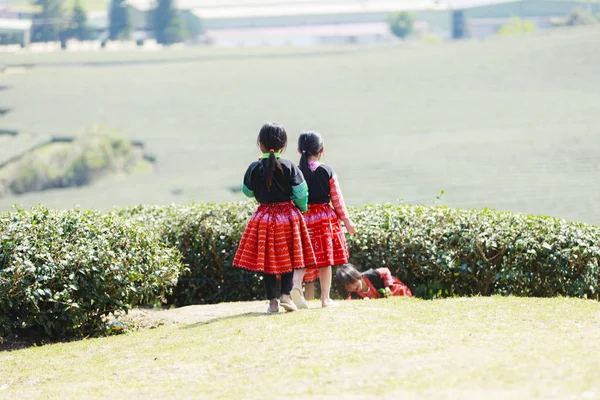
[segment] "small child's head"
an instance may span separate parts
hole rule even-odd
[[[277,123],[267,123],[262,126],[257,139],[257,142],[259,147],[263,153],[270,153],[266,160],[265,169],[266,188],[270,191],[276,171],[278,171],[283,175],[283,168],[281,164],[277,159],[275,153],[285,149],[287,142],[287,134],[285,128],[281,125]]]
[[[299,167],[305,176],[309,176],[312,172],[309,167],[308,160],[309,157],[318,157],[322,154],[324,146],[322,138],[318,132],[310,131],[305,131],[300,134],[298,141],[298,150],[301,155]]]
[[[307,131],[302,132],[299,137],[298,142],[298,149],[300,153],[305,153],[309,156],[316,156],[323,151],[323,141],[321,136],[318,132],[312,131]]]
[[[263,153],[267,153],[271,151],[275,152],[279,151],[283,149],[287,146],[287,134],[285,128],[281,124],[277,123],[267,123],[262,126],[257,139],[257,143]]]
[[[362,282],[362,278],[361,274],[353,265],[348,263],[342,265],[337,269],[335,279],[338,287],[340,291],[343,290],[350,293],[357,292],[361,288]]]

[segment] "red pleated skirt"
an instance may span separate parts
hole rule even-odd
[[[303,282],[312,282],[319,278],[319,269],[324,267],[348,263],[348,250],[344,234],[338,217],[331,205],[327,203],[322,203],[318,204],[309,204],[307,212],[303,215],[307,226],[316,259],[315,267],[307,268]]]
[[[316,262],[305,221],[301,213],[292,201],[283,203],[260,204],[250,219],[245,229],[233,262],[233,266],[256,272],[263,272],[267,274],[281,274],[297,269],[314,266]]]

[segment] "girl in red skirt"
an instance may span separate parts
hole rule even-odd
[[[392,296],[403,296],[412,297],[412,293],[410,289],[396,277],[392,276],[390,270],[386,268],[369,269],[361,274],[352,264],[346,264],[337,269],[336,276],[336,282],[340,290],[344,290],[349,293],[347,299],[363,299],[367,300]]]
[[[321,303],[323,307],[333,306],[337,304],[329,298],[332,278],[332,265],[345,264],[348,260],[348,251],[340,220],[351,234],[355,232],[355,225],[349,218],[336,175],[331,167],[319,162],[324,152],[323,140],[318,132],[306,131],[300,135],[298,142],[298,150],[301,154],[299,166],[308,184],[308,210],[304,216],[316,258],[316,266],[309,268],[295,270],[294,275],[294,287],[291,294],[293,300],[298,308],[308,308],[306,300],[302,293],[302,282],[313,282],[319,276],[321,289]]]
[[[283,126],[276,123],[267,123],[261,129],[258,138],[258,145],[263,154],[259,160],[250,164],[245,174],[242,189],[246,196],[255,198],[260,203],[245,229],[233,262],[233,266],[256,272],[263,272],[267,297],[269,301],[268,313],[278,313],[280,304],[287,311],[298,310],[290,298],[294,270],[314,265],[316,261],[309,237],[305,222],[300,211],[306,211],[308,198],[307,185],[299,168],[291,161],[279,158],[287,143],[287,134]],[[278,304],[277,298],[277,275],[281,275],[281,296]]]

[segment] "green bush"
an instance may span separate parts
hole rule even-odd
[[[526,21],[516,17],[512,17],[510,22],[499,27],[496,32],[498,36],[503,36],[518,35],[528,33],[534,33],[537,29],[537,25],[532,21]]]
[[[147,163],[143,158],[143,151],[135,147],[125,138],[117,132],[97,129],[88,135],[84,135],[69,143],[55,142],[35,149],[3,167],[0,171],[0,196],[11,193],[16,194],[49,189],[87,185],[110,174],[129,173],[134,172]]]
[[[120,210],[121,215],[132,217],[136,221],[148,225],[161,236],[167,244],[178,248],[189,271],[181,276],[177,285],[169,299],[169,303],[181,306],[192,304],[200,304],[260,299],[264,297],[264,286],[261,275],[231,267],[236,250],[244,228],[256,205],[250,201],[245,203],[173,205],[169,206],[141,206]]]
[[[423,34],[420,38],[421,41],[425,43],[434,44],[439,44],[444,42],[444,41],[440,36],[433,34]]]
[[[262,299],[264,295],[263,277],[231,266],[244,227],[257,204],[253,202],[220,204],[204,204],[134,207],[103,214],[83,210],[51,211],[40,206],[28,212],[21,210],[0,215],[0,336],[18,332],[34,332],[53,338],[96,332],[103,327],[103,316],[134,305],[151,303],[161,296],[177,306],[193,304]],[[371,205],[360,208],[351,208],[350,212],[358,227],[358,233],[347,237],[352,261],[362,270],[385,266],[408,285],[417,296],[425,298],[478,295],[571,296],[598,299],[598,273],[600,258],[600,231],[598,227],[551,218],[484,210],[460,210],[447,208],[404,205]],[[188,269],[183,274],[182,258]]]
[[[546,297],[559,295],[581,297],[598,298],[598,270],[600,258],[600,228],[558,219],[489,210],[460,210],[441,207],[407,206],[368,206],[355,211],[354,217],[358,222],[360,230],[356,235],[348,237],[350,254],[358,265],[369,267],[385,264],[419,296],[427,298],[458,295],[509,295]]]
[[[102,317],[118,310],[127,311],[130,306],[155,301],[158,297],[166,295],[184,268],[180,261],[181,255],[175,250],[167,247],[152,230],[112,213],[104,214],[76,209],[65,211],[39,207],[29,211],[18,210],[0,215],[0,336],[20,332],[34,333],[50,338],[61,338],[67,335],[80,335],[97,332],[102,329]]]
[[[378,205],[349,210],[359,229],[357,234],[347,236],[351,259],[361,270],[385,265],[410,287],[417,296],[427,298],[450,296],[483,295],[555,296],[559,295],[598,298],[598,266],[600,258],[600,228],[553,218],[498,212],[491,210],[460,210],[441,207]],[[252,202],[219,205],[201,204],[161,207],[138,207],[121,211],[121,215],[128,215],[157,231],[169,245],[176,246],[182,253],[189,272],[181,277],[170,301],[178,305],[258,299],[264,296],[262,276],[230,267],[243,229],[256,204]]]

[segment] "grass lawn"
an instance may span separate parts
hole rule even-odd
[[[213,398],[230,399],[301,398],[386,399],[409,398],[505,399],[511,397],[520,399],[531,398],[592,399],[600,397],[600,310],[599,302],[562,298],[459,298],[429,301],[399,298],[386,300],[344,302],[336,309],[318,309],[272,316],[263,314],[266,302],[244,303],[237,313],[226,310],[240,304],[204,306],[203,316],[194,315],[193,306],[168,312],[187,313],[182,323],[125,335],[38,347],[0,353],[0,398],[58,398],[69,399],[92,398]]]

